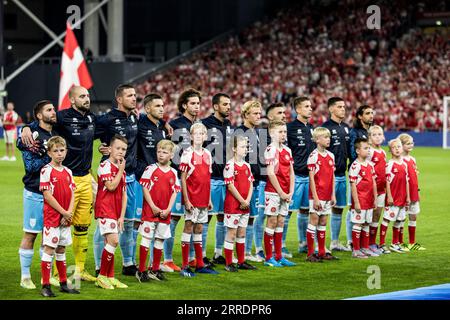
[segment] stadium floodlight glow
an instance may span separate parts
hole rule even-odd
[[[444,149],[448,149],[449,148],[448,143],[448,138],[449,134],[448,130],[449,118],[449,112],[448,110],[450,102],[450,96],[445,96],[443,99],[443,146]]]

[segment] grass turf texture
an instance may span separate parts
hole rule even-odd
[[[413,252],[402,255],[393,253],[389,255],[365,260],[356,260],[351,258],[350,253],[336,253],[340,260],[315,264],[305,262],[305,254],[297,254],[297,239],[296,216],[291,217],[287,245],[288,249],[295,254],[293,260],[299,265],[289,268],[275,268],[265,267],[260,263],[255,263],[259,270],[228,273],[223,270],[223,266],[218,266],[219,275],[198,275],[194,278],[181,278],[178,273],[167,273],[168,282],[138,283],[135,278],[121,275],[121,257],[120,248],[116,252],[116,277],[128,285],[129,289],[102,290],[91,283],[81,282],[81,295],[69,295],[61,293],[55,288],[56,300],[77,299],[258,299],[340,299],[415,288],[450,282],[450,243],[448,239],[450,217],[449,213],[450,205],[450,151],[437,148],[416,148],[413,153],[417,159],[420,172],[419,181],[421,189],[421,212],[418,218],[417,241],[426,247],[427,251]],[[22,201],[23,185],[21,181],[24,169],[19,153],[17,162],[0,161],[0,192],[1,196],[0,217],[0,241],[1,245],[0,262],[0,299],[46,299],[40,296],[40,263],[38,249],[42,237],[38,235],[31,272],[33,280],[37,286],[38,290],[26,290],[20,287],[20,268],[18,250],[22,235],[23,206]],[[367,273],[367,267],[377,265],[381,271],[381,290],[371,290],[367,289],[367,281],[371,274]],[[93,249],[92,239],[95,225],[94,220],[89,231],[89,249],[86,268],[92,275],[94,272]],[[181,264],[180,238],[183,225],[182,221],[178,224],[174,252],[175,263]],[[214,247],[215,225],[214,217],[209,229],[208,246],[208,257],[212,256]],[[67,266],[74,264],[72,249],[67,249]],[[97,144],[94,148],[94,170],[98,167],[99,159]],[[341,241],[345,242],[345,219],[342,220]],[[0,155],[3,156],[5,149],[4,141],[0,140]],[[392,222],[388,230],[387,244],[392,237]],[[328,226],[327,231],[327,246],[330,240]],[[409,238],[405,224],[405,241]]]

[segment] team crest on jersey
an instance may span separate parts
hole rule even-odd
[[[53,237],[52,239],[52,243],[56,244],[57,242],[58,244],[58,237]]]
[[[276,208],[274,207],[272,207],[271,210],[271,212],[276,212]]]
[[[329,160],[329,165],[332,166],[333,165],[333,161],[331,160]]]
[[[150,228],[149,227],[145,227],[144,230],[145,233],[150,233]]]
[[[235,226],[236,225],[239,223],[238,219],[235,219],[234,222]]]
[[[362,171],[361,175],[364,176],[365,176],[366,172],[364,171]]]
[[[54,183],[58,182],[57,178],[55,177],[52,178],[52,183]]]
[[[130,118],[133,123],[135,122],[134,114],[133,116],[132,114]]]
[[[87,118],[88,118],[90,123],[94,122],[93,121],[90,115],[88,115]]]
[[[117,226],[116,225],[113,221],[110,225],[110,228],[113,229]]]
[[[398,173],[398,169],[396,168],[394,168],[393,171],[394,173]]]
[[[154,182],[157,182],[158,181],[158,177],[156,175],[153,179]]]
[[[391,218],[395,217],[395,213],[393,212],[391,212],[390,215],[390,217],[393,217]]]
[[[332,129],[332,134],[336,134],[337,133],[335,129]]]
[[[348,134],[349,132],[348,128],[346,127],[344,128],[346,133]]]
[[[289,160],[290,159],[289,155],[286,154],[285,157],[286,160]]]
[[[73,118],[73,122],[76,123],[78,122],[78,119],[77,118]]]
[[[245,172],[245,175],[249,176],[247,175],[249,175],[249,171],[247,169]]]
[[[116,119],[115,122],[116,124],[120,124],[120,120],[118,119]]]
[[[172,177],[169,181],[170,184],[174,184],[175,182],[173,178]]]
[[[360,220],[361,219],[361,215],[356,215],[356,220]]]

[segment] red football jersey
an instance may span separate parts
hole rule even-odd
[[[290,169],[293,162],[292,154],[290,148],[285,145],[282,145],[282,149],[280,151],[274,144],[270,144],[266,149],[264,155],[267,165],[273,165],[275,174],[278,181],[283,192],[288,193],[290,192]],[[276,189],[273,186],[269,179],[267,177],[267,184],[266,182],[265,192],[277,193]]]
[[[3,117],[3,122],[13,122],[18,120],[18,114],[14,111],[6,111]],[[4,125],[4,130],[7,131],[14,130],[16,129],[16,125],[8,124],[9,125]]]
[[[316,148],[310,155],[307,162],[308,169],[314,173],[314,181],[316,186],[316,190],[319,200],[326,201],[330,201],[332,196],[332,192],[334,187],[333,182],[333,177],[335,169],[335,161],[334,154],[326,150],[325,151],[325,155],[320,153]],[[310,184],[309,195],[309,199],[313,199]]]
[[[230,184],[234,184],[234,185],[241,196],[245,199],[248,197],[249,192],[251,184],[254,180],[253,176],[251,172],[251,168],[249,164],[245,162],[241,165],[239,165],[232,159],[227,162],[224,171],[224,181],[226,185]],[[232,194],[227,188],[225,200],[224,205],[224,213],[231,214],[245,214],[250,212],[249,209],[244,210],[240,209],[240,203]]]
[[[212,158],[211,153],[203,147],[201,153],[196,152],[191,146],[183,152],[179,166],[179,170],[187,173],[186,181],[188,198],[193,206],[197,208],[207,208],[209,204],[210,198],[212,163]]]
[[[116,220],[120,218],[122,208],[123,192],[126,191],[126,173],[124,171],[121,179],[117,187],[114,191],[108,191],[105,185],[106,181],[112,181],[116,177],[119,172],[119,168],[108,159],[100,163],[97,171],[98,183],[98,188],[95,205],[95,218],[107,218]]]
[[[176,170],[170,167],[164,169],[160,168],[158,164],[154,164],[147,166],[140,180],[140,183],[143,187],[148,189],[153,202],[156,206],[162,210],[167,210],[171,197],[174,192],[180,192],[181,189]],[[171,215],[170,212],[166,219],[162,219],[158,216],[154,216],[154,213],[149,204],[144,198],[141,221],[159,222],[169,224],[170,222]]]
[[[366,210],[374,208],[374,195],[373,180],[376,176],[375,171],[372,165],[368,162],[365,164],[360,163],[357,158],[352,164],[349,171],[349,178],[350,182],[355,182],[356,186],[358,198],[360,204],[361,210]],[[354,209],[354,201],[352,196],[351,209]]]
[[[47,164],[41,169],[40,178],[40,191],[44,191],[49,190],[53,196],[63,209],[68,210],[71,200],[72,194],[75,189],[75,183],[74,183],[71,170],[64,166],[60,169],[54,168],[51,164]],[[56,227],[60,226],[60,222],[62,215],[47,203],[44,198],[44,227]]]
[[[377,190],[378,195],[385,194],[386,190],[386,154],[384,150],[378,150],[371,147],[369,150],[369,155],[367,160],[371,162],[374,167],[376,176]]]
[[[407,166],[403,159],[400,163],[393,160],[390,160],[387,165],[386,170],[386,178],[390,185],[391,192],[394,202],[394,206],[399,206],[401,207],[406,205],[407,195],[406,184],[408,180]],[[388,200],[386,196],[386,206]]]
[[[408,168],[409,183],[410,197],[411,202],[415,202],[420,200],[419,195],[418,179],[416,161],[414,157],[410,156],[405,156],[407,157],[403,157],[403,159],[406,163]]]

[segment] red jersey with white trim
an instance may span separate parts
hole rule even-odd
[[[16,122],[18,119],[18,114],[17,114],[14,110],[5,112],[3,118],[3,122]],[[12,124],[5,124],[4,126],[4,130],[7,131],[14,130],[16,129],[16,125]]]
[[[119,168],[107,158],[105,161],[101,162],[97,170],[98,184],[98,188],[95,205],[95,218],[105,218],[117,220],[120,218],[122,208],[123,192],[126,191],[126,174],[124,170],[121,180],[114,191],[108,191],[105,184],[108,181],[113,181],[119,172]]]
[[[180,183],[177,177],[177,173],[175,169],[169,167],[162,169],[157,163],[147,166],[139,182],[143,187],[148,189],[153,202],[156,206],[162,210],[167,210],[171,198],[174,192],[180,192],[181,188]],[[144,201],[142,209],[142,221],[158,222],[168,224],[170,224],[171,214],[169,211],[168,216],[164,219],[154,215],[154,213],[144,196]]]
[[[314,179],[316,190],[319,200],[326,201],[330,201],[332,197],[332,192],[334,187],[333,183],[333,179],[335,168],[335,161],[334,154],[326,150],[322,155],[317,148],[310,155],[307,162],[308,169],[314,173]],[[309,199],[313,200],[313,197],[310,184],[309,195]]]
[[[264,155],[266,161],[266,165],[274,165],[274,172],[280,186],[283,191],[288,194],[290,191],[290,169],[293,164],[292,152],[290,148],[283,144],[280,151],[275,144],[271,143],[266,149]],[[273,186],[268,177],[266,182],[265,192],[277,193],[276,189]]]
[[[226,185],[233,183],[239,193],[243,198],[243,199],[247,199],[249,192],[251,184],[254,180],[253,176],[251,172],[251,168],[249,164],[245,161],[240,165],[236,163],[234,159],[230,159],[227,163],[224,169],[223,176],[224,174],[224,181]],[[246,214],[250,212],[249,208],[244,210],[240,209],[240,203],[232,194],[227,187],[225,200],[224,205],[224,213],[229,214]]]
[[[41,169],[40,178],[40,185],[39,190],[43,192],[47,190],[49,191],[64,210],[68,210],[71,202],[72,194],[75,189],[75,183],[74,183],[71,170],[64,166],[59,169],[55,168],[51,164],[47,164]],[[47,203],[47,202],[44,198],[44,207],[43,211],[44,215],[44,227],[58,227],[62,218],[61,214]]]
[[[377,195],[381,195],[386,193],[386,153],[383,149],[378,150],[371,147],[369,149],[369,154],[367,160],[371,162],[374,167],[376,176],[377,190]]]
[[[402,159],[401,162],[397,162],[391,159],[388,163],[386,169],[386,178],[390,185],[391,192],[394,204],[394,206],[402,207],[406,205],[407,193],[406,184],[408,180],[408,175],[406,161],[405,163]],[[386,206],[388,200],[386,196]]]
[[[207,208],[209,204],[210,199],[212,164],[212,157],[210,152],[204,148],[199,152],[195,151],[191,146],[182,153],[179,170],[187,173],[186,182],[188,198],[193,206],[197,208]],[[184,198],[182,202],[184,204]]]
[[[406,162],[408,169],[409,183],[410,197],[410,201],[412,202],[416,202],[420,200],[419,193],[418,178],[418,174],[416,162],[415,158],[411,156],[406,156],[402,159]]]
[[[360,162],[356,159],[352,164],[349,171],[349,181],[356,184],[357,194],[361,210],[366,210],[374,208],[374,193],[373,180],[376,176],[376,174],[373,166],[368,161],[364,164]],[[352,198],[351,209],[355,209],[354,203],[353,196]]]

